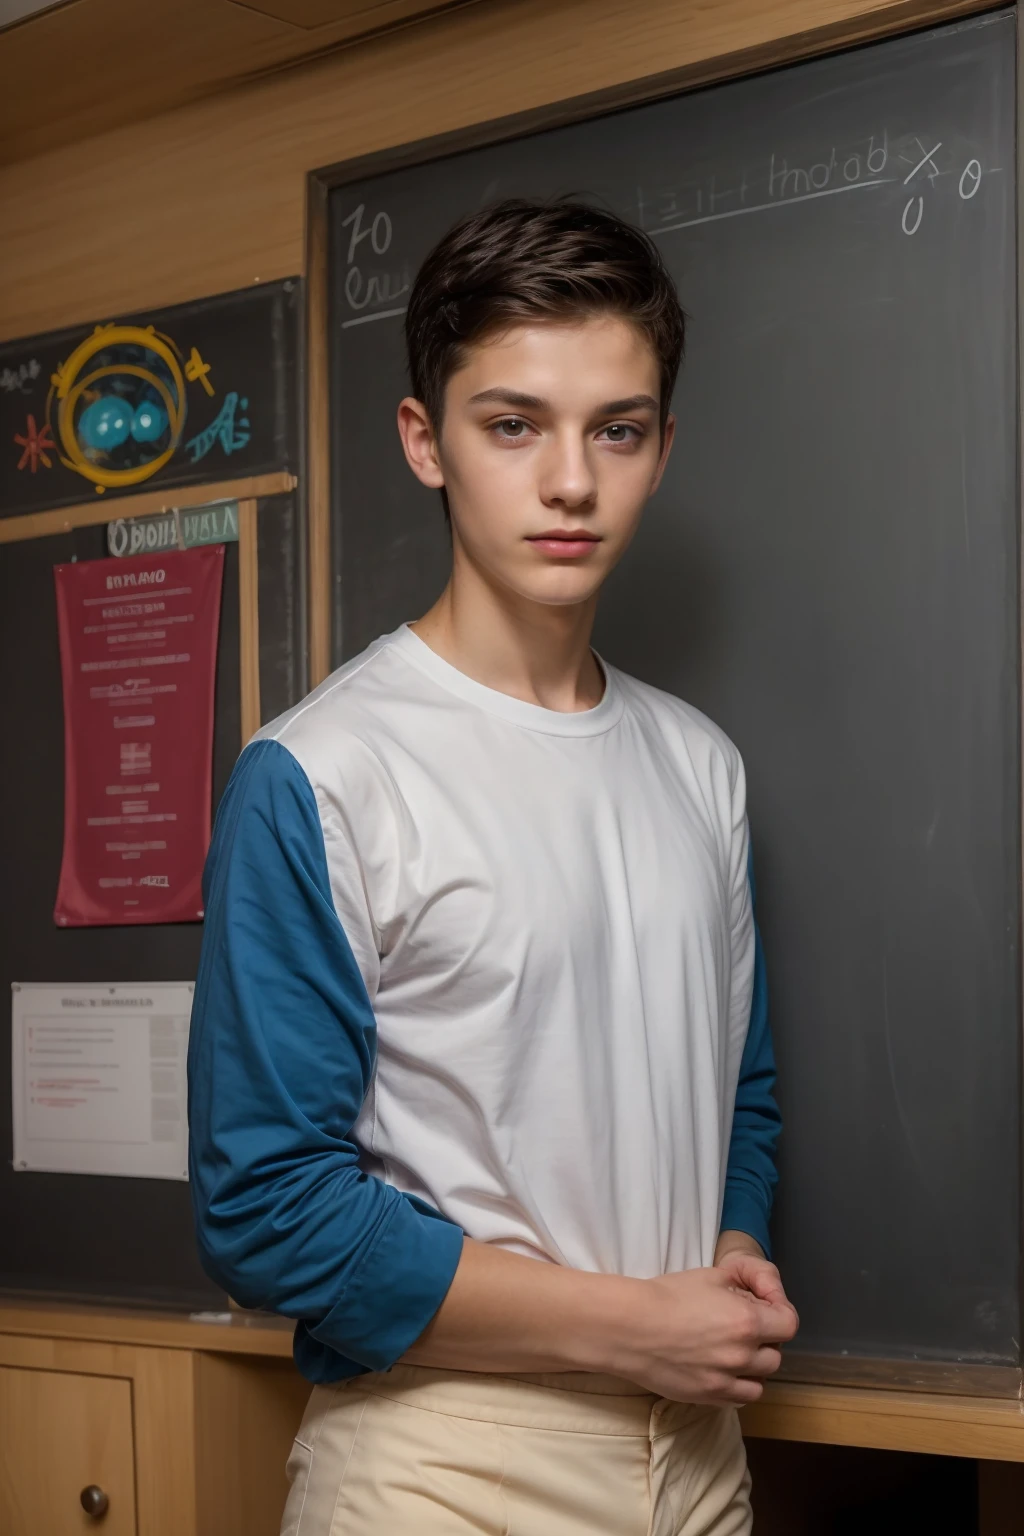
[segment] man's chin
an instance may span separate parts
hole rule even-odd
[[[538,583],[526,583],[516,588],[520,596],[542,607],[559,608],[570,608],[583,606],[591,602],[599,590],[601,583],[597,581],[586,583],[561,584],[557,589]]]

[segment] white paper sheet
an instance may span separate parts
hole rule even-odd
[[[147,983],[112,985],[15,983],[12,987],[13,1162],[15,1170],[187,1179],[186,1059],[193,989],[193,983]]]

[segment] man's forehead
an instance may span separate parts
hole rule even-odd
[[[571,387],[573,393],[597,393],[624,399],[638,396],[657,397],[660,374],[659,361],[649,339],[637,325],[617,315],[602,314],[575,319],[531,320],[491,333],[468,344],[451,380],[459,379],[459,393],[471,398],[496,389],[545,398],[557,387],[560,393]]]

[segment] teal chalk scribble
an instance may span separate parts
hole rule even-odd
[[[236,410],[247,411],[248,403],[246,396],[241,398],[233,390],[226,395],[220,412],[211,424],[185,444],[186,449],[191,452],[193,464],[199,462],[210,450],[218,439],[226,455],[244,447],[250,441],[249,418],[241,414],[236,418]]]

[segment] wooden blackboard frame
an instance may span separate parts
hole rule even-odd
[[[719,83],[891,37],[926,30],[959,17],[1007,8],[990,0],[912,0],[898,17],[860,17],[852,22],[816,28],[765,47],[739,47],[729,55],[442,134],[430,136],[312,171],[306,179],[306,352],[307,382],[306,461],[309,580],[307,588],[310,686],[316,686],[332,670],[332,561],[328,302],[329,294],[328,198],[332,190],[370,176],[431,162],[465,150],[485,147],[659,99],[701,86]],[[788,1350],[779,1379],[793,1383],[995,1399],[1019,1399],[1024,1388],[1024,1372],[1020,1367],[824,1356]],[[1018,294],[1024,294],[1024,155],[1018,154],[1016,172],[1018,199]],[[1019,345],[1022,373],[1018,388],[1022,456],[1024,452],[1024,329],[1018,304]],[[1018,24],[1018,122],[1024,119],[1024,29]],[[1022,1247],[1017,1291],[1024,1297],[1024,1251]],[[1018,1158],[1024,1170],[1024,1126],[1022,1122]],[[1021,650],[1024,655],[1024,608],[1021,604]],[[1024,780],[1019,789],[1024,809]]]

